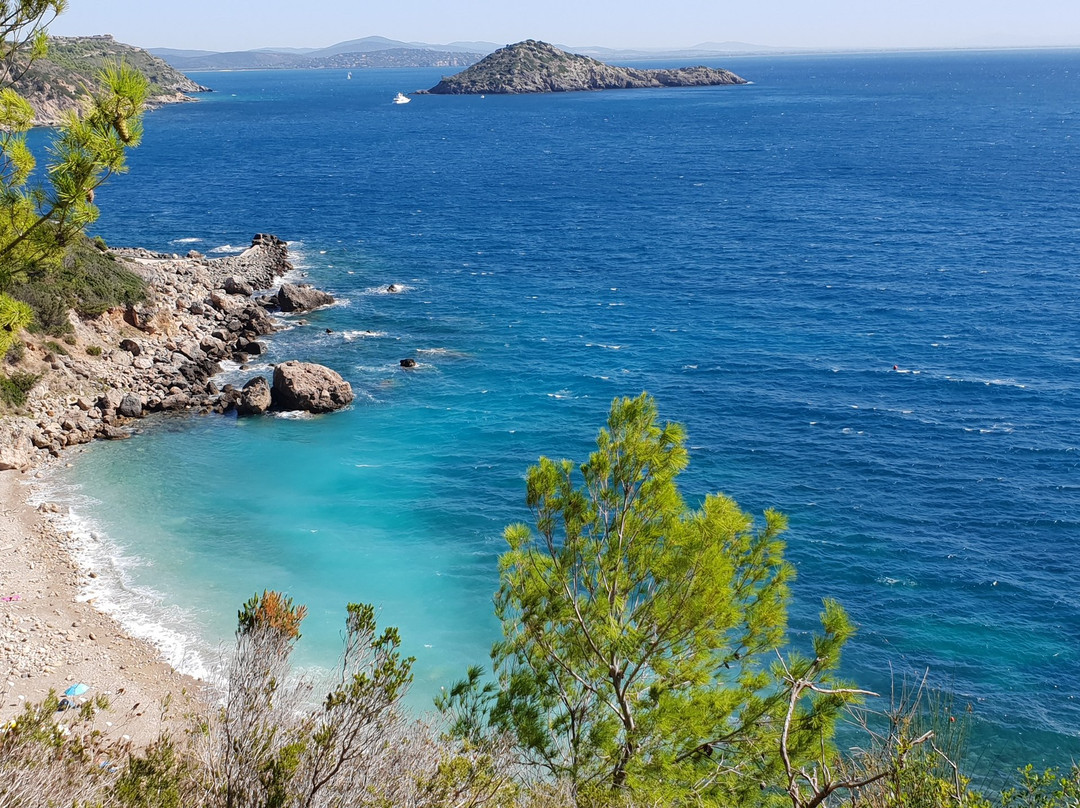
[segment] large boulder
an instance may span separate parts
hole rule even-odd
[[[127,393],[123,398],[117,408],[117,413],[123,417],[134,418],[138,418],[142,416],[142,403],[140,397],[132,393]]]
[[[351,403],[354,397],[351,386],[335,371],[320,365],[295,361],[289,361],[277,365],[274,370],[272,394],[275,407],[286,410],[302,410],[314,413],[323,413],[339,409]]]
[[[241,415],[263,414],[269,409],[272,403],[272,396],[270,384],[264,376],[256,376],[247,382],[243,387],[235,403],[236,412]]]
[[[230,276],[224,280],[224,289],[228,294],[237,295],[241,295],[250,297],[254,291],[252,284],[245,279],[234,276]]]
[[[278,308],[283,312],[303,312],[312,310],[321,306],[332,304],[334,300],[333,296],[307,285],[295,285],[287,283],[283,283],[276,294],[275,299]]]

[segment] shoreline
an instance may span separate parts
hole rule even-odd
[[[75,683],[87,683],[91,688],[79,701],[103,694],[110,700],[110,709],[99,713],[94,726],[110,737],[128,736],[137,747],[149,743],[172,724],[170,719],[161,715],[165,698],[173,700],[169,712],[172,720],[182,716],[187,702],[199,699],[205,683],[175,671],[150,642],[134,638],[113,617],[99,610],[81,594],[93,571],[81,569],[70,552],[70,537],[59,530],[43,513],[47,506],[35,509],[29,502],[29,486],[15,473],[0,473],[0,549],[6,561],[0,580],[0,646],[0,669],[4,691],[0,709],[0,725],[21,712],[27,703],[41,702],[52,690],[58,695]]]
[[[156,412],[223,413],[241,403],[242,393],[228,385],[219,390],[214,380],[220,361],[232,360],[243,367],[264,352],[258,339],[280,329],[267,309],[281,308],[264,293],[292,269],[285,241],[260,233],[240,255],[210,259],[192,250],[185,258],[128,247],[109,251],[147,282],[146,300],[93,317],[70,316],[76,333],[64,346],[43,335],[27,335],[25,355],[16,369],[44,375],[19,413],[0,416],[0,551],[6,560],[0,572],[0,678],[0,725],[21,712],[25,704],[39,702],[53,690],[58,696],[75,682],[91,686],[79,702],[104,694],[112,705],[95,719],[95,727],[108,736],[144,746],[175,725],[190,705],[205,696],[206,682],[177,672],[151,640],[134,637],[116,617],[98,609],[87,590],[99,573],[79,565],[79,537],[61,522],[66,509],[50,501],[34,506],[33,483],[45,478],[44,468],[62,461],[65,449],[99,439],[125,439],[141,418]],[[167,699],[172,701],[166,717],[161,708]]]

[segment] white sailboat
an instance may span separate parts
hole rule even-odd
[[[397,104],[408,104],[411,100],[410,98],[400,92],[399,91],[393,99],[392,103]]]

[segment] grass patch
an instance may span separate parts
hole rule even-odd
[[[102,347],[95,345],[91,345],[86,347],[86,352],[88,355],[96,357],[101,356],[102,352]]]

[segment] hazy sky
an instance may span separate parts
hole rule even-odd
[[[1014,46],[1080,46],[1080,0],[818,0],[739,0],[676,0],[664,3],[632,3],[625,0],[472,0],[387,0],[383,2],[351,0],[69,0],[69,10],[52,24],[50,32],[61,35],[108,33],[137,46],[222,50],[239,50],[269,46],[324,47],[340,41],[374,35],[408,41],[442,43],[472,39],[506,45],[529,37],[571,46],[642,47],[687,47],[703,42],[739,41],[768,46],[838,48]]]

